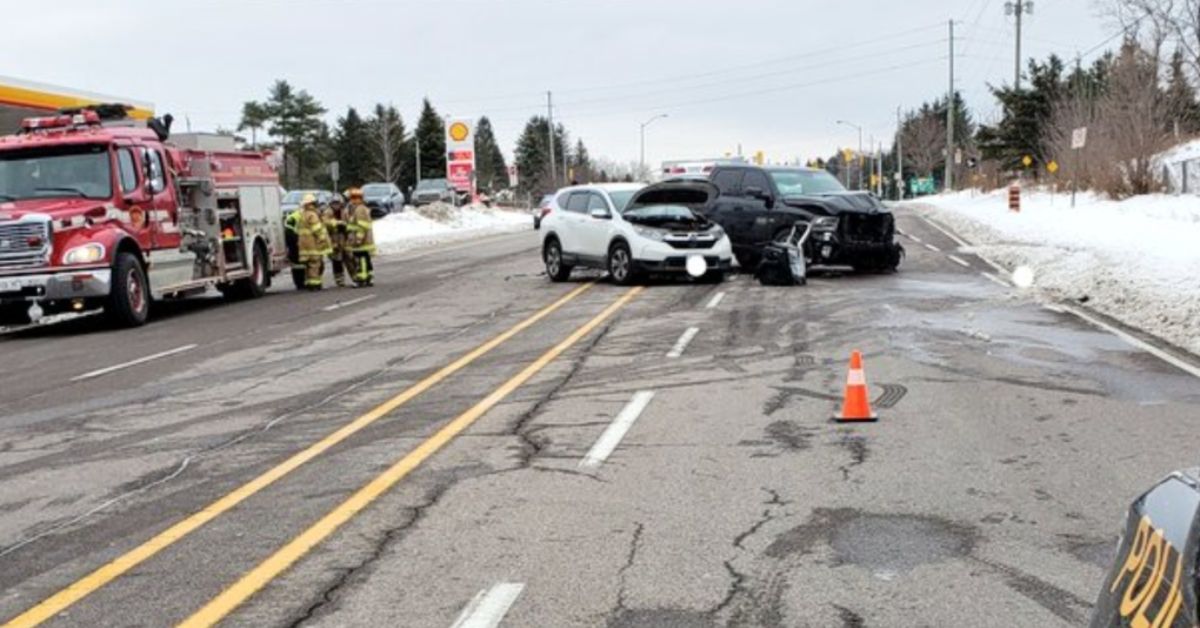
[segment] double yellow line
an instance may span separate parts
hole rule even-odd
[[[5,624],[5,628],[36,626],[104,586],[324,452],[426,391],[560,308],[593,286],[589,283],[578,287],[548,306],[297,454],[126,553],[88,574]],[[252,570],[181,624],[185,626],[208,626],[218,622],[463,431],[498,403],[623,307],[640,292],[642,288],[633,288],[474,406],[453,420],[329,513]]]

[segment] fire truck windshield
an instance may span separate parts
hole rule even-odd
[[[77,197],[93,199],[109,199],[112,194],[111,164],[106,144],[28,148],[0,151],[0,198],[8,201],[26,199],[58,197]]]

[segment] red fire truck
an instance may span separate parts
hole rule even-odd
[[[171,116],[140,122],[127,118],[125,105],[101,105],[23,120],[18,134],[0,138],[0,325],[29,323],[51,313],[101,309],[118,326],[139,326],[146,321],[152,300],[185,297],[216,288],[230,298],[254,298],[264,295],[274,274],[287,266],[277,175],[262,154],[235,150],[232,138],[200,134],[169,137]]]

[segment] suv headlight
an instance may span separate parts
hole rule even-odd
[[[813,230],[818,231],[836,231],[838,223],[838,218],[834,217],[825,216],[823,217],[815,217],[812,221]]]
[[[640,236],[659,242],[663,241],[667,233],[666,231],[647,227],[638,227],[634,226],[634,231]]]
[[[715,225],[708,231],[715,239],[719,240],[725,236],[725,232],[723,228],[719,225]]]
[[[105,259],[106,253],[106,249],[102,244],[94,243],[90,243],[70,249],[63,255],[63,263],[68,265],[96,263]]]

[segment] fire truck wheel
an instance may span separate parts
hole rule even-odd
[[[113,266],[112,281],[112,288],[104,306],[105,315],[111,322],[120,327],[135,327],[143,325],[148,318],[150,299],[148,284],[144,270],[136,257],[129,253],[119,253]]]
[[[235,299],[250,299],[262,297],[268,290],[268,278],[266,268],[266,257],[261,247],[256,245],[254,248],[252,272],[250,277],[221,288],[222,293],[226,296]]]

